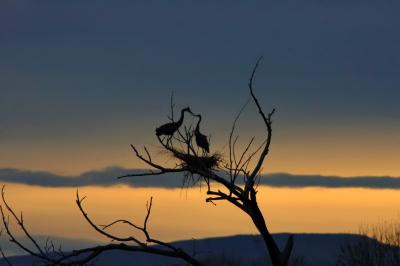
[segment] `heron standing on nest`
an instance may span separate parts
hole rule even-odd
[[[180,127],[183,123],[184,118],[184,114],[185,112],[189,112],[192,113],[189,107],[187,107],[181,110],[181,116],[179,120],[175,122],[171,122],[163,125],[155,129],[157,138],[158,137],[163,136],[167,136],[169,141],[171,139],[173,135]]]
[[[209,142],[207,136],[203,135],[200,131],[200,123],[202,119],[201,115],[200,114],[196,115],[193,115],[199,118],[194,132],[195,134],[195,138],[197,146],[203,149],[203,152],[208,153],[209,153]]]

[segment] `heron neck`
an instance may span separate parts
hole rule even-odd
[[[183,122],[184,116],[184,112],[186,111],[181,111],[181,115],[179,120],[178,121],[179,124],[182,124]]]
[[[200,123],[202,119],[200,116],[196,126],[196,130],[199,131],[199,129]]]

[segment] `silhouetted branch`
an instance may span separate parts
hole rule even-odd
[[[138,158],[150,166],[154,168],[159,170],[158,172],[150,171],[145,173],[131,174],[121,176],[117,177],[119,179],[129,177],[150,176],[158,175],[162,175],[167,173],[171,173],[184,172],[188,170],[183,167],[179,168],[167,168],[153,162],[149,153],[146,147],[144,148],[148,157],[148,159],[147,159],[141,155],[138,151],[135,146],[131,145],[131,146],[135,153]]]
[[[174,99],[174,94],[175,93],[171,92],[170,101],[170,106],[171,116],[168,117],[170,121],[174,122],[172,121],[174,121],[174,106],[175,108]]]
[[[138,245],[139,247],[138,251],[149,253],[158,254],[167,256],[180,258],[185,260],[193,265],[200,265],[200,263],[182,250],[177,248],[170,244],[156,239],[152,239],[147,229],[147,225],[150,217],[152,206],[153,200],[152,196],[149,201],[146,205],[147,212],[144,220],[143,227],[138,226],[133,223],[129,221],[120,219],[113,222],[101,228],[94,223],[90,218],[83,208],[82,203],[85,197],[80,197],[77,190],[76,198],[76,202],[79,209],[86,220],[96,231],[110,239],[115,240],[121,242],[127,242],[132,241]],[[121,222],[127,224],[140,231],[144,234],[146,238],[145,242],[141,241],[137,238],[132,236],[126,237],[119,237],[104,231],[108,228],[116,224]],[[148,246],[147,243],[157,244],[164,247],[170,250],[161,249],[154,246]]]
[[[235,176],[237,176],[237,173],[233,170],[238,167],[237,166],[237,164],[234,168],[233,163],[235,160],[235,149],[234,145],[236,141],[235,140],[232,144],[232,139],[236,128],[236,124],[242,113],[246,107],[249,102],[249,100],[248,99],[244,105],[243,105],[233,121],[229,137],[229,171],[231,180],[234,184],[235,180]]]
[[[5,185],[3,185],[2,188],[1,193],[2,201],[4,205],[16,222],[17,224],[27,237],[30,240],[37,250],[37,252],[34,252],[27,248],[23,245],[15,238],[10,229],[9,224],[9,218],[6,219],[6,216],[3,209],[3,205],[0,206],[0,210],[2,217],[3,224],[7,234],[10,238],[10,241],[14,243],[27,252],[32,255],[37,256],[35,257],[45,258],[46,254],[45,253],[41,248],[36,241],[30,234],[26,228],[24,224],[22,212],[19,217],[18,217],[14,211],[7,202],[5,198]]]
[[[206,200],[206,202],[211,202],[219,200],[225,200],[233,204],[241,209],[246,212],[247,212],[246,206],[245,205],[243,201],[240,197],[234,197],[230,195],[228,195],[219,190],[217,191],[207,191],[207,195],[211,195],[216,196],[218,197],[208,197]]]
[[[12,266],[11,262],[9,261],[2,248],[0,246],[0,253],[3,259],[6,263],[8,266]],[[3,233],[3,229],[1,229],[0,232],[0,237],[1,237]]]
[[[264,148],[259,157],[257,164],[248,178],[246,182],[246,186],[245,190],[246,194],[254,184],[254,180],[256,176],[259,172],[264,160],[268,153],[271,142],[272,136],[272,123],[271,119],[276,109],[274,109],[266,116],[260,105],[258,100],[254,93],[253,88],[253,82],[255,75],[257,69],[263,57],[260,57],[257,61],[253,69],[249,80],[248,87],[252,98],[254,102],[257,107],[258,111],[262,118],[267,129],[267,139]]]
[[[129,221],[124,219],[120,219],[118,220],[117,220],[106,225],[101,225],[102,229],[102,230],[109,229],[107,228],[111,227],[116,224],[120,223],[127,224],[135,228],[136,229],[140,230],[141,228],[137,226]]]
[[[107,232],[99,227],[90,219],[88,215],[84,210],[82,204],[86,197],[84,197],[80,198],[78,190],[77,189],[76,198],[76,203],[78,207],[85,219],[91,226],[93,228],[98,232],[103,235],[115,241],[125,242],[129,242],[131,241],[139,245],[144,245],[139,240],[134,237],[119,237],[111,234]]]
[[[26,228],[22,216],[18,217],[5,198],[5,191],[3,185],[2,192],[2,199],[3,203],[0,208],[3,224],[7,234],[12,242],[19,246],[22,250],[35,257],[40,259],[43,265],[58,265],[62,266],[77,265],[85,265],[104,252],[112,250],[119,250],[139,252],[162,255],[181,259],[192,265],[201,265],[200,262],[182,250],[168,243],[155,239],[151,238],[147,229],[147,225],[150,217],[152,205],[152,197],[146,206],[147,212],[144,221],[143,227],[138,226],[127,220],[119,219],[105,226],[100,227],[95,224],[84,210],[82,203],[86,197],[80,197],[77,190],[76,201],[78,207],[85,219],[95,230],[109,239],[122,243],[115,244],[101,245],[93,247],[76,250],[64,253],[61,249],[56,250],[52,241],[47,239],[44,249],[42,249]],[[142,241],[137,238],[132,236],[124,237],[117,236],[106,231],[110,227],[118,223],[123,223],[127,224],[143,233],[146,241]],[[37,252],[27,247],[15,237],[11,230],[9,221],[6,217],[3,207],[4,206],[14,219],[19,227],[35,246]],[[128,243],[133,241],[134,245],[128,245]],[[0,250],[4,258],[9,262],[5,257],[4,253]],[[148,243],[156,244],[150,246]]]
[[[3,259],[6,263],[8,266],[12,266],[11,262],[9,260],[5,254],[4,253],[2,249],[3,248],[0,248],[0,252]]]

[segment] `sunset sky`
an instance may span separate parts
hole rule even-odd
[[[74,188],[43,188],[45,183],[35,183],[36,187],[14,184],[7,176],[10,169],[27,180],[39,171],[52,177],[77,176],[89,171],[118,167],[133,169],[146,167],[133,156],[130,144],[149,146],[160,162],[171,163],[156,145],[155,128],[166,122],[170,109],[170,97],[173,92],[177,111],[186,106],[203,115],[202,131],[211,136],[211,152],[226,153],[230,128],[237,113],[249,97],[247,83],[252,67],[259,56],[264,56],[255,78],[254,89],[265,112],[275,108],[271,151],[263,169],[263,174],[280,173],[341,177],[371,176],[376,177],[400,177],[400,17],[398,13],[400,2],[364,0],[331,1],[187,1],[1,1],[0,6],[0,174],[2,182],[7,182],[10,195],[20,209],[32,214],[33,226],[40,231],[37,205],[31,209],[24,196],[41,200],[33,195],[60,196],[53,201],[71,201],[73,211]],[[361,222],[378,220],[399,212],[399,182],[395,187],[386,186],[386,190],[368,189],[369,185],[358,188],[271,188],[273,201],[267,203],[272,213],[272,228],[276,231],[316,231],[323,232],[354,231]],[[258,144],[265,138],[265,129],[255,107],[250,103],[238,123],[239,145],[244,145],[254,135]],[[184,202],[181,190],[143,189],[139,193],[133,187],[97,188],[97,183],[85,188],[95,202],[101,191],[141,194],[136,207],[143,207],[149,193],[159,194],[161,198],[174,200],[172,190]],[[283,214],[277,206],[292,208],[297,196],[303,199],[298,204],[316,212],[316,217],[331,214],[317,226],[318,218],[302,221],[295,226],[290,223],[290,211]],[[215,228],[207,228],[193,234],[200,237],[236,233],[234,226],[214,233]],[[168,239],[190,238],[189,227],[183,234],[164,227]],[[70,211],[42,207],[41,212],[60,218]],[[193,191],[190,200],[205,205],[200,195]],[[293,196],[280,203],[279,198],[281,194]],[[238,233],[255,232],[244,226]],[[315,207],[314,202],[326,202],[326,206]],[[346,217],[350,220],[331,221],[336,217]],[[381,200],[375,203],[369,196],[377,197]],[[334,203],[338,197],[348,202]],[[352,201],[354,195],[365,201]]]
[[[2,2],[0,12],[1,81],[0,118],[1,167],[47,170],[68,174],[115,165],[134,167],[140,166],[130,154],[129,144],[154,143],[153,128],[165,122],[169,109],[169,97],[173,90],[178,109],[187,105],[204,116],[204,129],[212,135],[212,147],[224,147],[232,120],[248,96],[246,85],[252,67],[257,57],[264,54],[264,60],[257,74],[255,88],[265,109],[277,108],[274,125],[275,133],[270,164],[265,171],[280,172],[349,175],[400,175],[400,138],[399,129],[400,67],[398,2],[369,1],[305,1],[280,4],[264,1],[226,3],[206,3],[154,2],[150,4],[126,1],[117,3],[105,1],[63,1],[34,3],[30,1]],[[243,137],[260,134],[260,120],[253,108],[249,108],[240,130]]]

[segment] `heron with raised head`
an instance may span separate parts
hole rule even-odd
[[[170,137],[178,130],[183,123],[184,117],[184,113],[186,112],[190,112],[191,114],[191,111],[189,107],[188,107],[181,109],[181,115],[179,120],[175,122],[171,122],[163,125],[155,129],[157,137],[164,135]]]
[[[193,115],[199,118],[194,132],[195,134],[195,139],[197,146],[201,148],[207,153],[209,153],[209,142],[207,136],[206,136],[200,132],[200,123],[202,119],[201,115],[199,114],[197,115]]]

